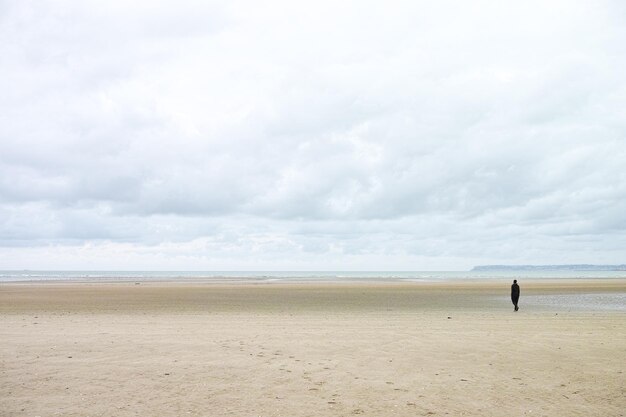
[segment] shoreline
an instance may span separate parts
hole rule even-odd
[[[458,281],[488,281],[513,279],[530,280],[575,280],[598,279],[603,280],[626,279],[626,271],[513,271],[490,272],[456,271],[211,271],[66,271],[6,271],[0,271],[0,283],[35,282],[127,282],[131,281],[146,282],[161,282],[252,283],[261,282],[265,283],[280,282],[290,283],[309,282],[433,282]]]
[[[373,283],[378,284],[440,284],[453,283],[486,284],[508,282],[516,279],[521,282],[540,283],[553,283],[582,282],[588,283],[623,282],[626,286],[626,276],[608,277],[604,276],[556,277],[552,276],[540,277],[527,277],[519,275],[513,275],[509,277],[447,277],[443,278],[397,277],[251,277],[243,276],[221,277],[205,277],[201,276],[193,277],[137,277],[127,276],[79,277],[31,279],[0,280],[0,286],[4,284],[41,284],[68,283],[72,284],[125,283],[136,283],[189,284],[216,284],[220,285],[255,284],[365,284]]]
[[[387,311],[392,310],[411,312],[432,309],[456,311],[508,311],[510,303],[509,294],[511,283],[507,280],[470,280],[465,279],[436,282],[371,281],[332,281],[264,282],[148,281],[82,282],[68,281],[0,283],[0,313],[43,310],[58,311],[74,309],[80,311],[172,312],[176,311],[197,312],[248,311],[279,312],[288,309],[293,312]],[[598,302],[597,311],[626,312],[626,279],[586,279],[554,280],[529,279],[520,282],[522,293],[520,304],[523,311],[565,311],[569,310],[594,311],[593,302]]]

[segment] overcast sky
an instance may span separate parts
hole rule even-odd
[[[626,3],[622,1],[267,1],[8,1],[0,1],[0,269],[322,270],[463,270],[478,264],[626,263]]]

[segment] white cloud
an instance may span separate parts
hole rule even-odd
[[[504,2],[312,2],[145,2],[24,2],[4,3],[0,10],[0,261],[0,268],[77,267],[122,268],[229,269],[456,269],[487,262],[499,263],[624,262],[626,175],[626,78],[621,70],[626,62],[626,13],[620,2],[562,1],[512,3]]]

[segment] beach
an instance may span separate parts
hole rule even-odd
[[[0,296],[0,416],[188,416],[414,416],[418,415],[483,416],[555,416],[559,415],[626,416],[626,310],[576,303],[583,294],[590,300],[620,300],[626,293],[626,279],[602,280],[535,280],[521,283],[520,312],[514,313],[509,297],[510,281],[485,281],[413,283],[401,282],[306,282],[297,283],[107,282],[2,283]]]

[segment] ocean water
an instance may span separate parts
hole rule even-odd
[[[5,270],[0,272],[0,282],[59,281],[79,281],[83,282],[116,281],[157,281],[250,282],[347,281],[429,282],[452,280],[475,279],[522,279],[526,278],[539,279],[557,279],[626,278],[626,271],[574,271],[570,270],[556,271],[396,271],[81,271]]]
[[[559,309],[567,311],[572,310],[611,311],[622,311],[626,312],[626,292],[620,293],[594,293],[564,294],[542,295],[527,295],[522,298],[522,307],[538,308],[552,310]]]

